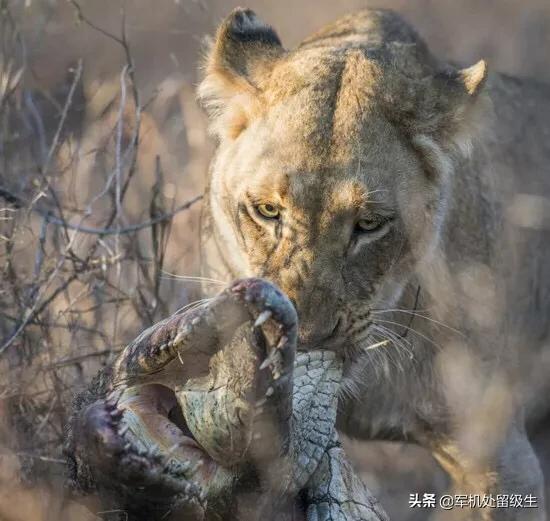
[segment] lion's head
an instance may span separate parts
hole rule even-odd
[[[199,95],[210,114],[211,129],[220,143],[211,170],[208,204],[215,242],[231,277],[263,276],[277,283],[295,303],[300,317],[300,346],[342,345],[361,347],[371,334],[370,310],[395,306],[419,264],[425,262],[436,249],[445,220],[455,160],[467,152],[479,118],[487,65],[482,61],[464,70],[440,67],[414,31],[393,12],[372,9],[344,18],[305,41],[294,51],[285,51],[276,33],[248,10],[237,9],[223,22],[209,51]]]

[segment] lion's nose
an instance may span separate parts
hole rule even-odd
[[[339,333],[343,328],[344,320],[342,316],[338,316],[335,323],[329,336],[332,337],[337,336]]]
[[[332,317],[317,317],[312,320],[299,321],[299,334],[298,339],[300,347],[310,349],[320,348],[335,341],[343,332],[345,325],[345,318],[341,315],[337,315]]]

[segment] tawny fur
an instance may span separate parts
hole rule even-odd
[[[550,278],[548,218],[531,216],[530,197],[550,194],[550,90],[547,86],[488,73],[485,61],[463,69],[439,62],[416,33],[400,16],[388,10],[365,10],[340,19],[310,37],[294,50],[284,49],[274,31],[248,10],[235,10],[222,25],[210,49],[199,96],[210,110],[211,128],[219,143],[211,168],[205,211],[203,237],[206,273],[219,279],[261,275],[275,281],[295,302],[299,315],[301,348],[324,347],[344,351],[349,363],[339,426],[353,437],[413,440],[430,448],[454,478],[457,487],[465,492],[534,493],[542,506],[542,475],[524,430],[525,417],[547,412],[536,399],[548,383],[541,353],[547,349],[550,332]],[[542,510],[498,511],[500,519],[542,519]],[[257,205],[271,203],[281,212],[276,220],[261,218]],[[369,234],[360,231],[361,222],[380,222]],[[488,518],[495,513],[485,510],[480,514]]]

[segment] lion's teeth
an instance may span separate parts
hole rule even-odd
[[[264,310],[266,311],[261,312],[259,316],[257,318],[254,324],[254,327],[258,327],[265,323],[272,315],[272,311],[268,310]]]

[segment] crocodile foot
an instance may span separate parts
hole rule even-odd
[[[283,454],[288,443],[288,420],[292,406],[292,372],[296,342],[296,313],[288,298],[274,286],[260,279],[247,279],[236,282],[204,306],[182,314],[177,314],[145,331],[121,353],[113,365],[99,374],[90,389],[77,398],[69,427],[66,451],[71,469],[73,488],[83,493],[96,492],[102,498],[105,508],[122,508],[134,519],[153,519],[174,511],[185,512],[183,519],[195,520],[209,519],[210,511],[217,513],[233,511],[232,499],[237,487],[246,492],[258,486],[254,462],[272,460]]]
[[[378,520],[387,519],[351,467],[337,441],[335,426],[342,362],[334,351],[296,352],[297,315],[291,302],[278,288],[263,279],[238,280],[221,293],[196,309],[176,314],[146,330],[120,354],[112,366],[99,373],[88,391],[77,397],[68,431],[66,450],[73,488],[84,494],[94,493],[102,499],[104,510],[123,512],[121,519],[134,520],[179,519],[189,521],[232,520],[329,521]]]
[[[85,483],[102,497],[104,510],[112,509],[117,511],[121,505],[125,512],[119,512],[122,518],[149,519],[176,512],[184,519],[204,519],[206,499],[201,487],[192,480],[199,469],[190,459],[186,461],[171,459],[168,454],[153,444],[146,446],[138,440],[130,428],[126,410],[119,407],[120,393],[111,393],[103,399],[97,400],[84,409],[73,424],[73,436],[76,441],[71,459],[78,466],[75,477],[81,486]]]

